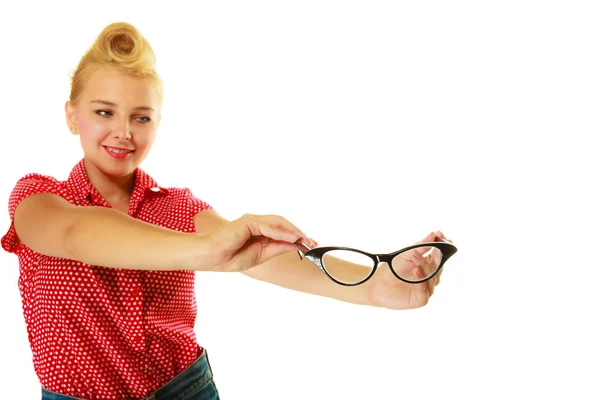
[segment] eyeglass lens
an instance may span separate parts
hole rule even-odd
[[[442,260],[443,255],[441,250],[435,247],[427,246],[412,249],[401,253],[392,259],[392,267],[395,273],[402,278],[408,281],[419,281],[430,277],[436,273]]]
[[[365,279],[372,271],[375,266],[374,262],[370,257],[358,252],[346,250],[333,250],[323,254],[323,267],[332,277],[338,281],[349,284],[357,283]],[[420,281],[433,275],[438,269],[442,259],[442,252],[438,248],[429,246],[423,246],[400,253],[392,259],[391,267],[397,275],[408,281]],[[338,262],[341,260],[362,266],[362,268],[348,268]]]

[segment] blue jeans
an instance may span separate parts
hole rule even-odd
[[[213,379],[212,370],[205,350],[204,348],[201,355],[195,362],[166,384],[149,396],[140,400],[219,400],[219,395]],[[74,397],[58,394],[42,388],[42,400],[86,400]]]

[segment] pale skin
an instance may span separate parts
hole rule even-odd
[[[90,264],[111,267],[160,270],[200,270],[241,272],[250,277],[291,289],[353,303],[395,309],[420,308],[427,303],[440,279],[441,271],[433,278],[421,284],[408,284],[398,280],[383,264],[370,280],[360,286],[348,287],[336,284],[308,260],[300,259],[296,251],[301,248],[294,242],[299,241],[311,248],[317,244],[291,222],[280,216],[247,214],[230,222],[213,210],[199,212],[194,218],[196,234],[177,232],[140,221],[127,215],[131,192],[134,184],[133,172],[146,157],[152,146],[160,120],[160,99],[148,80],[103,67],[92,74],[76,104],[66,101],[65,108],[67,125],[73,133],[79,135],[84,154],[84,161],[89,180],[112,208],[96,207],[76,207],[54,194],[36,194],[24,199],[16,209],[14,223],[19,240],[35,251],[52,256],[74,259]],[[109,154],[109,148],[133,150],[126,158],[116,158]],[[339,260],[339,268],[356,269],[356,274],[363,276],[362,267]],[[426,242],[447,238],[439,231],[430,233],[421,241]]]

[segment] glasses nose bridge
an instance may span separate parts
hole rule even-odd
[[[382,263],[387,263],[387,260],[383,259],[382,259],[381,255],[376,255],[378,254],[374,255],[376,260],[376,266],[380,266],[378,265]]]
[[[385,254],[375,254],[374,256],[377,261],[376,262],[376,266],[378,266],[383,263],[383,264],[387,264],[390,268],[391,266],[391,264],[392,258]]]

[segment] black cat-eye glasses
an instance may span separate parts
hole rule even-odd
[[[421,243],[406,247],[389,254],[374,254],[353,248],[343,247],[318,247],[311,249],[299,242],[296,243],[304,249],[298,251],[301,259],[303,254],[306,259],[312,262],[324,272],[330,279],[339,284],[347,286],[354,286],[364,283],[373,276],[379,263],[383,262],[387,263],[392,273],[399,279],[408,283],[420,283],[429,280],[439,272],[447,260],[458,251],[456,246],[444,239],[435,239],[437,241]],[[348,268],[348,262],[355,264],[360,268]]]

